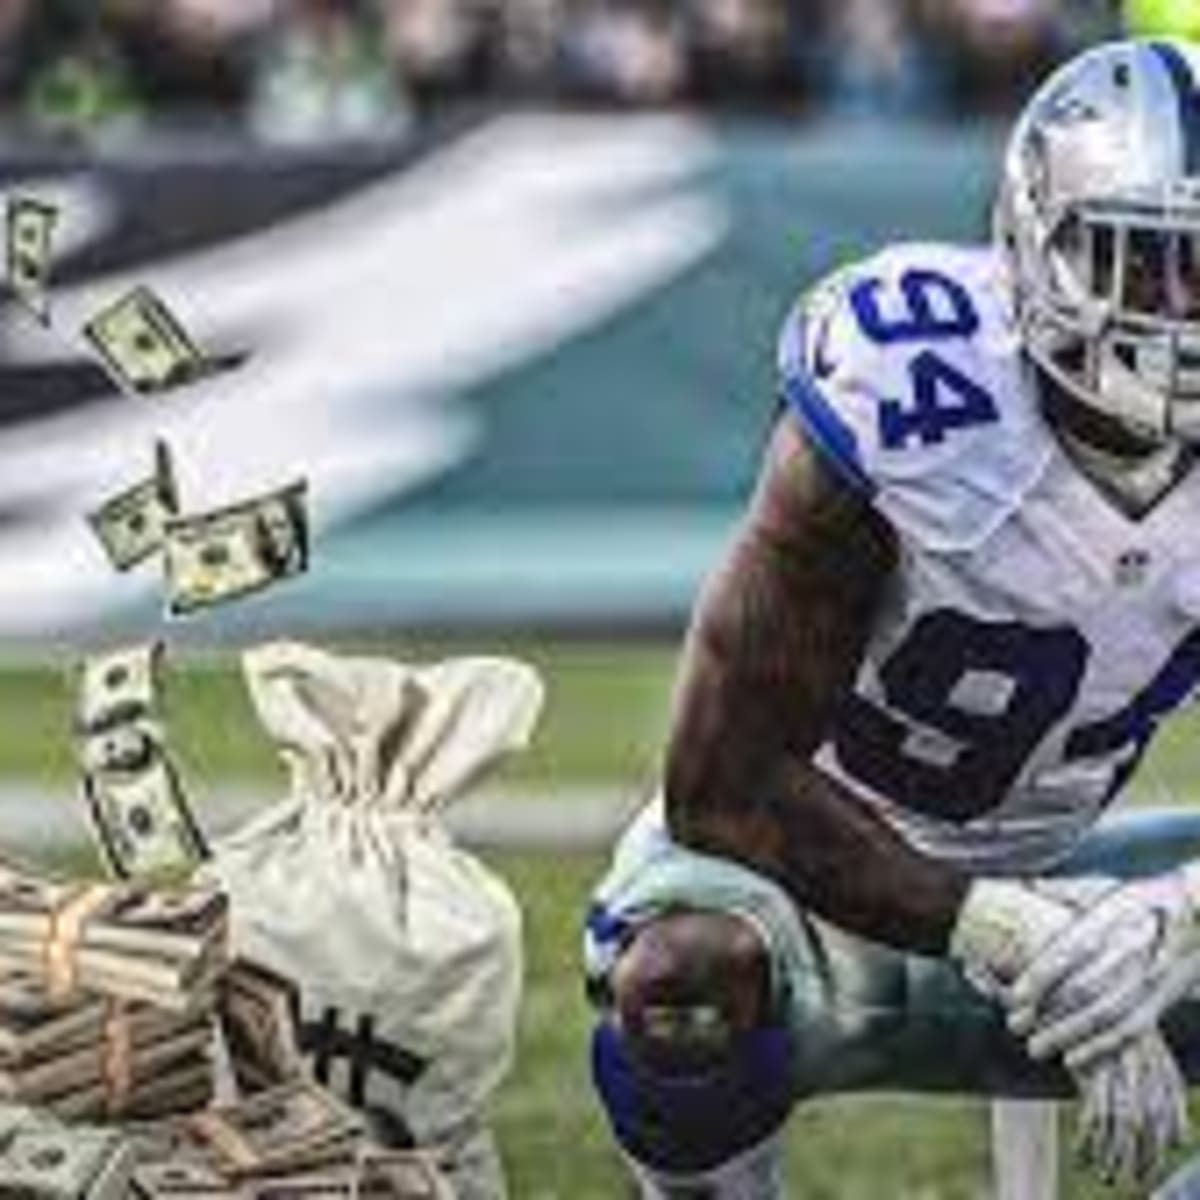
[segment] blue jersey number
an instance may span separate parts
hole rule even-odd
[[[848,300],[865,335],[879,344],[925,343],[971,337],[980,328],[980,318],[967,290],[957,280],[933,271],[912,269],[899,276],[896,296],[887,296],[881,279],[865,279],[852,289]],[[908,361],[912,395],[903,399],[887,399],[880,405],[880,438],[885,449],[901,449],[912,437],[927,445],[942,442],[947,431],[992,422],[999,416],[991,395],[935,351],[925,347]]]
[[[853,695],[840,717],[835,742],[840,760],[850,773],[898,804],[943,819],[966,822],[998,806],[1041,738],[1071,707],[1086,665],[1088,646],[1080,634],[1068,627],[1040,630],[1014,623],[982,623],[950,609],[924,615],[879,671],[886,709]],[[971,705],[961,691],[973,677],[989,691],[989,702]]]
[[[879,671],[886,708],[855,694],[848,699],[839,717],[833,740],[840,760],[850,774],[897,804],[942,820],[965,823],[999,807],[1032,752],[1073,703],[1091,651],[1081,634],[1069,627],[1037,629],[1013,622],[983,622],[949,609],[923,615]],[[1071,731],[1064,746],[1066,760],[1114,756],[1109,795],[1114,795],[1129,777],[1149,743],[1159,721],[1191,695],[1200,680],[1200,630],[1183,640],[1144,689],[1121,712]]]

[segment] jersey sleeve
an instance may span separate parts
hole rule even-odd
[[[962,549],[978,543],[1003,521],[1039,477],[1050,454],[1050,442],[1024,373],[1017,338],[1005,309],[989,252],[914,245],[894,248],[830,276],[799,301],[786,320],[778,343],[778,383],[781,399],[810,442],[845,483],[867,497],[900,533],[936,550]]]

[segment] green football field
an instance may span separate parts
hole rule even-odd
[[[515,1200],[598,1200],[629,1196],[587,1081],[586,1050],[589,1022],[577,971],[578,926],[590,883],[602,869],[603,855],[494,852],[486,858],[513,885],[526,915],[527,978],[518,1063],[498,1102],[497,1123]],[[470,651],[515,654],[539,665],[548,683],[548,708],[534,749],[506,770],[506,782],[542,797],[559,785],[599,785],[625,795],[652,776],[667,709],[674,653],[669,645],[546,644],[490,638],[464,644],[369,646],[412,660]],[[981,1102],[890,1096],[835,1099],[805,1106],[790,1125],[789,1174],[795,1196],[839,1200],[945,1200],[987,1196],[986,1108]],[[189,772],[213,781],[254,782],[268,792],[282,781],[244,693],[233,657],[183,657],[168,664],[166,695],[169,729]],[[16,664],[0,668],[0,783],[30,783],[69,795],[72,773],[70,740],[71,674],[69,665]],[[1200,758],[1196,721],[1190,717],[1165,732],[1147,772],[1149,801],[1188,795]],[[1067,1174],[1067,1197],[1119,1197],[1130,1194],[1091,1184],[1077,1172]]]

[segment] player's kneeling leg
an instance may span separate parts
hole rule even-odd
[[[703,1183],[705,1197],[770,1198],[780,1193],[775,1135],[793,1104],[793,1055],[790,1031],[772,1022],[770,966],[762,939],[747,919],[721,912],[677,911],[658,917],[638,929],[610,972],[607,1009],[594,1035],[592,1060],[596,1084],[617,1140],[637,1166],[650,1195],[696,1194],[691,1189]]]

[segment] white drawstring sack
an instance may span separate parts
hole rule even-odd
[[[508,887],[478,860],[453,844],[440,815],[502,757],[529,744],[545,695],[536,671],[511,659],[469,657],[418,667],[376,658],[340,657],[300,643],[280,642],[256,646],[243,656],[244,670],[255,709],[290,771],[290,796],[217,845],[210,867],[230,894],[233,951],[285,975],[300,985],[302,1045],[316,1077],[366,1112],[383,1136],[446,1148],[445,1166],[464,1200],[491,1200],[505,1193],[495,1150],[483,1123],[486,1107],[512,1062],[522,975],[520,911]]]

